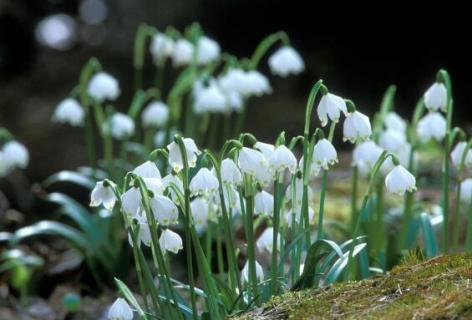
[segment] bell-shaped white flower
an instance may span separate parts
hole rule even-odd
[[[167,147],[169,152],[169,156],[168,161],[172,168],[176,172],[180,172],[183,168],[183,161],[182,156],[179,145],[175,142],[171,142]],[[189,138],[183,138],[183,142],[185,147],[188,165],[190,167],[196,167],[197,156],[201,153],[197,147],[193,139]]]
[[[218,191],[219,185],[218,179],[216,177],[208,168],[201,168],[197,173],[192,179],[189,185],[190,190],[192,194],[213,193]]]
[[[240,186],[242,183],[242,175],[239,169],[232,159],[226,158],[221,163],[221,178],[223,183],[226,183],[231,184],[236,186]]]
[[[259,72],[255,70],[251,70],[246,73],[246,95],[254,95],[259,97],[263,95],[272,93],[272,89],[270,85],[269,80],[264,75]]]
[[[197,46],[197,62],[201,65],[205,65],[211,62],[215,61],[219,58],[221,51],[219,44],[214,40],[205,36],[203,36],[198,39]]]
[[[246,284],[249,280],[249,262],[247,261],[243,268],[241,272],[241,278],[242,282],[246,282]],[[259,282],[262,282],[264,279],[264,274],[262,266],[256,261],[255,260],[256,277]]]
[[[196,114],[200,114],[208,112],[221,113],[227,111],[227,98],[215,82],[210,82],[209,85],[198,90],[195,97],[194,110]]]
[[[464,165],[469,168],[472,168],[472,150],[469,148],[466,155],[464,154],[466,150],[467,144],[466,142],[459,142],[454,148],[451,153],[451,158],[452,162],[456,168],[459,168],[461,164],[462,160],[463,156],[464,158]]]
[[[363,141],[368,140],[372,133],[370,121],[368,117],[358,111],[354,111],[354,112],[347,115],[343,125],[343,141],[350,141],[351,143],[355,143],[358,141]]]
[[[109,320],[132,320],[133,318],[133,312],[132,310],[126,301],[122,298],[117,298],[113,304],[110,308],[107,315]]]
[[[470,205],[472,200],[472,178],[468,178],[461,182],[460,187],[461,193],[460,198],[461,202],[465,204]]]
[[[338,161],[337,153],[334,147],[329,140],[323,138],[318,141],[315,145],[313,151],[313,162],[320,168],[325,170],[329,170],[329,167],[337,163]],[[315,172],[317,176],[317,174],[319,173]]]
[[[160,179],[161,175],[159,170],[154,162],[150,161],[147,161],[137,167],[133,170],[133,173],[142,178],[156,178]]]
[[[280,145],[274,150],[269,160],[269,165],[277,172],[281,173],[288,169],[292,174],[295,173],[297,166],[297,160],[295,156],[290,149],[289,149],[284,145]]]
[[[203,198],[199,197],[192,200],[191,205],[191,209],[193,221],[197,229],[197,230],[201,231],[205,229],[207,227],[208,221],[209,209],[209,205],[208,201]]]
[[[263,170],[267,167],[266,160],[264,156],[260,151],[245,147],[243,147],[239,152],[238,159],[238,163],[239,167],[243,173],[255,176],[257,171]]]
[[[72,126],[76,126],[81,127],[83,124],[85,113],[82,107],[77,100],[71,98],[67,98],[57,105],[57,106],[52,117],[52,121],[59,123],[67,123]]]
[[[26,168],[29,162],[29,153],[26,147],[22,144],[13,140],[5,143],[1,151],[2,155],[2,159],[3,165],[7,168],[12,168],[17,167],[22,168]]]
[[[155,219],[161,224],[166,226],[170,224],[176,224],[178,219],[178,210],[175,204],[168,198],[164,196],[160,195],[155,195],[151,199],[150,203]]]
[[[163,250],[171,252],[175,254],[177,254],[179,250],[183,249],[183,244],[182,239],[178,234],[174,232],[169,229],[164,229],[166,230],[163,230],[159,239],[159,243],[161,247],[161,250]]]
[[[161,179],[159,178],[143,178],[143,180],[147,189],[153,193],[151,194],[155,194],[162,195],[164,192],[164,187]]]
[[[266,228],[256,241],[256,245],[259,251],[262,252],[266,250],[270,253],[272,253],[273,249],[273,243],[274,229],[271,227],[267,228]],[[282,243],[281,235],[279,233],[278,237],[279,241],[278,251],[280,251],[280,247]]]
[[[384,123],[387,129],[389,129],[400,132],[404,134],[406,133],[406,130],[407,126],[405,120],[400,117],[397,113],[393,112],[388,112],[385,117],[384,119]]]
[[[249,86],[247,74],[244,70],[237,68],[230,69],[223,75],[218,79],[219,84],[222,89],[227,92],[236,92],[244,96],[249,95],[251,91]]]
[[[244,103],[242,95],[237,92],[231,91],[233,92],[224,92],[226,98],[226,102],[227,106],[231,111],[240,112],[243,110]]]
[[[405,134],[401,132],[390,129],[387,129],[380,134],[379,141],[379,146],[380,146],[386,150],[393,152],[396,152],[402,148],[407,142],[407,140]]]
[[[132,118],[127,115],[123,113],[116,112],[112,116],[110,120],[110,124],[111,132],[112,137],[116,139],[121,140],[130,136],[134,133],[135,125]]]
[[[416,178],[406,169],[400,165],[396,165],[385,178],[385,184],[388,191],[399,195],[403,195],[406,191],[411,192],[416,191]]]
[[[138,215],[141,210],[141,199],[140,192],[138,188],[132,187],[124,193],[121,196],[122,209],[125,214],[133,216]]]
[[[418,123],[417,128],[417,133],[421,141],[426,142],[430,141],[430,140],[434,139],[439,142],[443,140],[446,134],[446,126],[447,128],[446,119],[438,112],[430,112],[422,118]]]
[[[142,120],[143,126],[147,128],[150,127],[158,128],[162,127],[167,123],[169,116],[169,109],[167,105],[161,101],[153,101],[145,108],[142,114]]]
[[[303,60],[299,53],[291,46],[284,46],[277,50],[274,54],[269,57],[268,62],[271,71],[274,75],[278,75],[284,77],[288,76],[290,74],[298,74],[302,72],[305,68]]]
[[[254,214],[258,215],[259,214],[270,216],[274,215],[273,214],[273,210],[274,200],[273,195],[263,190],[262,190],[255,195],[254,204]]]
[[[254,144],[254,148],[259,150],[260,151],[261,151],[265,158],[267,160],[271,158],[275,150],[275,146],[271,144],[267,143],[263,143],[263,142],[258,141]]]
[[[178,198],[176,192],[173,188],[175,188],[181,192],[182,194],[184,193],[183,184],[182,182],[177,175],[169,174],[162,179],[162,183],[165,188],[169,188],[170,197],[176,202]]]
[[[292,227],[293,223],[297,223],[297,224],[301,223],[302,219],[301,206],[293,206],[292,208],[285,213],[285,221],[287,225],[287,226]],[[310,207],[308,207],[308,214],[309,224],[312,225],[315,223],[314,210]]]
[[[318,105],[317,109],[317,113],[323,127],[328,123],[328,117],[331,121],[338,122],[339,120],[341,110],[346,116],[347,112],[347,107],[344,99],[336,95],[330,93],[326,93],[328,94],[323,95]]]
[[[176,41],[173,52],[172,56],[173,64],[176,67],[188,65],[192,61],[194,48],[193,44],[189,41],[185,39],[180,39]]]
[[[173,39],[162,33],[156,33],[153,37],[151,41],[150,48],[150,52],[153,57],[155,61],[159,62],[169,57],[173,54],[175,45]]]
[[[104,183],[104,181],[99,181],[94,188],[91,193],[91,198],[90,207],[96,207],[102,205],[108,210],[112,210],[117,200],[117,198],[109,182]]]
[[[447,87],[442,83],[436,82],[424,93],[424,103],[426,107],[431,111],[437,111],[439,110],[446,111],[447,107]]]
[[[300,207],[302,205],[303,195],[303,179],[297,178],[295,180],[295,186],[292,190],[292,184],[289,184],[286,190],[285,195],[287,199],[288,200],[292,202],[292,206],[296,207]],[[313,201],[314,193],[312,188],[308,185],[307,188],[308,202],[310,203]]]
[[[142,243],[147,246],[150,247],[152,240],[150,229],[145,215],[135,215],[134,217],[137,221],[137,223],[139,227],[139,229],[137,237],[138,247]],[[133,248],[133,241],[131,233],[128,233],[128,239],[129,243]]]
[[[118,81],[112,76],[104,72],[98,72],[90,79],[87,90],[89,95],[95,100],[100,103],[106,100],[110,100],[113,101],[117,99],[121,92],[119,86]]]
[[[373,168],[383,151],[384,150],[375,143],[376,142],[370,141],[366,141],[359,144],[354,148],[353,152],[353,156],[352,165],[357,167],[361,175],[365,176],[369,175]]]

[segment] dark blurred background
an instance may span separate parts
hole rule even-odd
[[[339,2],[245,0],[239,1],[217,0],[0,0],[0,125],[7,127],[31,150],[31,163],[27,172],[32,180],[38,180],[60,169],[73,168],[85,162],[81,130],[52,124],[49,119],[57,103],[66,96],[77,82],[80,70],[90,56],[98,57],[107,71],[119,78],[123,94],[117,103],[118,108],[126,109],[131,94],[133,38],[138,24],[143,22],[162,28],[171,25],[181,29],[197,20],[207,34],[217,40],[224,50],[239,56],[248,56],[263,37],[278,30],[288,31],[294,45],[304,57],[307,68],[304,74],[286,79],[270,77],[274,91],[273,95],[252,101],[246,128],[262,139],[273,139],[280,130],[285,129],[290,135],[302,132],[305,102],[309,89],[315,80],[323,78],[332,92],[352,99],[363,112],[371,115],[377,109],[385,88],[391,83],[399,86],[395,107],[405,117],[409,117],[417,100],[432,82],[438,67],[447,68],[452,76],[455,101],[454,123],[469,126],[472,82],[469,76],[471,70],[470,30],[466,10],[451,12],[446,4],[436,5],[429,3],[427,8],[419,7],[418,12],[397,2],[384,2],[378,7],[356,4],[347,5]],[[268,74],[267,64],[263,63],[262,71]]]

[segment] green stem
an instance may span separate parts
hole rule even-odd
[[[273,246],[272,250],[271,271],[271,289],[272,295],[276,295],[278,292],[278,238],[280,223],[280,208],[281,202],[283,195],[281,194],[282,184],[280,181],[278,174],[274,183],[274,203],[273,226]]]
[[[146,38],[153,36],[156,31],[155,29],[144,24],[141,24],[138,28],[134,43],[133,67],[134,69],[134,92],[142,88],[142,81],[144,61]]]
[[[472,250],[472,196],[468,208],[468,220],[466,236],[465,245],[465,252],[470,253]]]
[[[357,221],[358,217],[357,205],[358,189],[358,181],[359,171],[357,165],[354,165],[352,169],[352,182],[351,203],[351,231],[354,232],[355,228],[355,222]]]
[[[285,45],[289,45],[290,41],[287,34],[283,31],[279,31],[266,37],[266,38],[262,40],[254,52],[249,62],[250,69],[256,69],[263,57],[274,44],[280,41]]]

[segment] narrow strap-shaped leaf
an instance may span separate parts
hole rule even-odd
[[[142,309],[141,307],[132,293],[126,285],[126,284],[117,278],[114,278],[115,282],[118,287],[120,291],[129,303],[135,308],[138,313],[139,316],[143,319],[148,319],[145,313]]]
[[[72,171],[60,171],[50,176],[43,181],[43,186],[49,187],[57,183],[65,182],[74,184],[85,188],[90,190],[94,188],[95,184],[95,180],[80,173]]]
[[[348,263],[350,252],[351,251],[347,251],[343,256],[344,257],[340,258],[335,262],[325,278],[325,284],[329,285],[330,284],[334,283],[342,273],[346,267]],[[366,243],[362,243],[355,246],[352,256],[353,258],[357,256],[360,252],[366,248]]]
[[[426,256],[429,258],[434,256],[437,255],[438,251],[436,239],[433,227],[432,227],[430,218],[428,214],[424,212],[420,215],[421,232],[422,231],[424,245],[426,253]]]

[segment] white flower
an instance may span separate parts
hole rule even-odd
[[[323,127],[328,123],[328,118],[334,122],[338,122],[340,117],[340,111],[342,111],[346,116],[347,112],[347,107],[344,99],[336,95],[330,93],[326,93],[328,94],[322,96],[317,108],[317,113]]]
[[[133,217],[136,219],[139,226],[139,229],[137,238],[138,242],[138,246],[142,243],[147,246],[149,247],[151,245],[152,239],[150,229],[147,221],[146,216],[136,215]],[[133,241],[131,233],[129,231],[128,236],[128,240],[131,246],[133,247]]]
[[[303,179],[299,178],[295,179],[295,187],[292,191],[292,184],[289,184],[286,190],[285,197],[286,195],[287,200],[291,201],[292,202],[292,206],[296,207],[300,207],[302,205],[303,195]],[[307,187],[308,203],[311,203],[313,199],[314,193],[312,188],[308,185]]]
[[[421,141],[426,142],[431,141],[429,140],[434,139],[439,142],[443,140],[446,134],[446,119],[438,112],[430,112],[419,121],[417,127],[417,133]]]
[[[172,55],[174,51],[174,42],[171,38],[166,35],[162,33],[156,33],[153,37],[150,46],[150,52],[153,57],[155,61],[161,61],[168,57]]]
[[[198,39],[197,46],[197,62],[201,65],[205,65],[209,63],[218,59],[220,55],[221,51],[219,44],[215,41],[205,36],[203,36]]]
[[[347,115],[343,125],[343,136],[344,134],[343,140],[345,141],[349,140],[352,144],[358,141],[363,141],[367,140],[371,136],[372,132],[370,121],[368,117],[358,111],[354,111],[354,112]]]
[[[290,210],[285,213],[285,221],[287,225],[287,226],[292,227],[293,218],[295,223],[299,224],[301,221],[301,206],[295,206]],[[314,210],[310,207],[308,207],[308,214],[309,224],[314,224],[315,221],[314,216]]]
[[[273,249],[273,243],[274,229],[271,227],[267,228],[266,228],[256,241],[256,245],[259,251],[263,253],[264,249],[271,253]],[[280,247],[282,243],[281,235],[280,234],[278,235],[279,243],[278,250],[276,251],[280,251]]]
[[[103,72],[98,72],[93,76],[88,84],[87,90],[89,95],[95,100],[100,103],[106,100],[110,100],[112,101],[117,99],[120,94],[120,90],[118,82],[115,78],[108,74]]]
[[[157,178],[143,178],[146,188],[154,194],[162,195],[164,191],[164,187],[162,182],[161,179],[156,177]]]
[[[133,312],[132,310],[126,301],[122,298],[119,298],[115,300],[115,301],[108,311],[108,319],[111,320],[132,320],[133,318]]]
[[[385,178],[385,184],[388,191],[399,195],[403,195],[406,191],[411,192],[416,191],[416,180],[414,176],[407,170],[401,165],[396,165],[391,171]]]
[[[431,111],[437,111],[439,110],[446,111],[447,107],[447,89],[443,83],[436,82],[424,93],[424,103],[426,107]]]
[[[164,103],[160,101],[153,101],[146,107],[142,114],[142,122],[144,127],[153,127],[158,128],[163,126],[167,123],[169,115],[169,110],[168,106]]]
[[[82,126],[83,124],[85,113],[82,107],[77,100],[71,98],[67,98],[57,105],[57,106],[52,117],[52,122],[63,123],[67,123],[73,126]]]
[[[267,215],[268,216],[272,216],[273,214],[273,208],[274,202],[273,195],[263,190],[263,191],[258,192],[255,196],[254,203],[254,214],[258,215],[259,214]]]
[[[169,157],[168,161],[172,168],[176,172],[180,172],[183,168],[183,161],[182,156],[179,145],[175,142],[171,142],[167,147],[169,153]],[[197,147],[193,139],[189,138],[183,138],[183,142],[185,147],[188,165],[190,167],[196,167],[197,156],[201,153]]]
[[[254,145],[254,148],[257,149],[262,152],[266,160],[271,158],[274,152],[275,148],[275,146],[271,144],[257,141]]]
[[[219,78],[218,82],[222,89],[227,92],[236,92],[242,95],[247,95],[251,92],[248,82],[248,78],[246,72],[243,70],[238,68],[234,68],[228,70],[224,75]]]
[[[226,102],[227,106],[228,107],[233,111],[238,112],[242,111],[244,103],[242,95],[237,92],[233,91],[231,92],[224,92],[226,98]]]
[[[112,210],[116,202],[117,198],[111,186],[107,185],[111,182],[104,183],[104,181],[99,181],[94,188],[91,193],[91,199],[90,206],[95,207],[100,206],[103,202],[103,206],[108,210]]]
[[[261,96],[264,94],[268,94],[272,93],[272,89],[267,78],[259,72],[255,70],[251,70],[246,73],[246,95],[250,95]]]
[[[208,85],[196,90],[194,99],[195,99],[194,108],[195,114],[201,114],[206,112],[210,112],[221,113],[227,111],[227,98],[214,81],[210,81]]]
[[[147,161],[137,167],[133,170],[133,173],[142,178],[156,178],[160,179],[161,175],[159,170],[154,162],[150,161]]]
[[[124,193],[121,196],[122,209],[125,214],[133,216],[138,215],[141,210],[141,199],[140,192],[138,188],[132,187]]]
[[[459,168],[463,157],[465,156],[464,163],[465,167],[472,168],[472,150],[469,148],[467,151],[467,155],[464,155],[467,144],[466,142],[459,142],[454,148],[452,152],[451,153],[451,158],[452,162],[456,168]]]
[[[195,198],[191,203],[191,210],[194,224],[196,225],[197,229],[197,230],[201,231],[205,229],[207,226],[208,222],[209,206],[208,202],[204,199],[199,197],[200,198]]]
[[[171,252],[175,254],[180,250],[184,248],[183,247],[182,239],[178,234],[174,232],[169,229],[164,229],[166,230],[163,230],[159,239],[159,243],[161,247],[162,250],[165,250]]]
[[[361,175],[365,176],[369,175],[373,168],[383,151],[384,150],[375,143],[376,142],[370,141],[366,141],[359,144],[354,148],[353,153],[353,158],[352,165],[357,167]]]
[[[5,143],[1,151],[2,155],[2,159],[3,165],[7,168],[19,167],[20,168],[26,168],[29,162],[29,153],[26,147],[22,144],[16,141],[10,141]]]
[[[155,218],[159,223],[166,226],[170,224],[176,224],[178,219],[178,210],[175,204],[168,198],[164,196],[160,195],[154,195],[150,200],[150,204]]]
[[[405,134],[406,132],[406,123],[397,113],[393,112],[388,112],[384,119],[384,123],[387,129],[389,129],[397,131]]]
[[[262,282],[264,279],[264,274],[262,266],[256,261],[255,260],[256,277],[259,282]],[[241,278],[243,282],[248,282],[249,280],[249,262],[247,261],[243,268],[241,272]]]
[[[462,202],[468,205],[471,203],[472,197],[472,178],[469,178],[461,182],[460,188],[461,190],[461,196],[460,198]]]
[[[304,62],[300,55],[293,47],[289,46],[284,46],[279,49],[268,59],[268,63],[272,73],[275,75],[278,75],[284,77],[288,76],[290,74],[297,74],[302,72],[305,68]]]
[[[192,194],[211,193],[217,192],[219,185],[218,179],[215,176],[208,168],[201,168],[197,173],[192,179],[189,186],[190,190]]]
[[[238,159],[238,163],[239,167],[243,173],[255,176],[258,171],[262,170],[266,170],[265,167],[267,167],[266,160],[264,156],[260,151],[245,147],[243,147],[239,152]]]
[[[380,146],[385,149],[392,152],[396,152],[402,148],[407,142],[405,134],[401,132],[390,129],[387,129],[380,134],[379,141],[379,146]]]
[[[183,188],[183,184],[182,182],[177,175],[169,174],[162,179],[162,183],[165,188],[169,188],[170,196],[175,202],[178,198],[174,190],[170,186],[172,185],[183,194],[184,192]]]
[[[130,136],[134,133],[135,125],[132,118],[127,115],[122,113],[117,112],[112,115],[110,120],[111,134],[113,138],[120,140]]]
[[[236,165],[232,159],[227,158],[222,161],[220,171],[221,169],[221,178],[223,183],[234,184],[232,185],[240,186],[242,183],[242,175],[239,169]]]
[[[338,161],[337,153],[334,147],[329,140],[325,139],[320,139],[315,145],[313,151],[313,161],[318,168],[322,168],[325,170],[329,170],[329,167],[337,163]],[[314,172],[316,176],[320,172]]]
[[[173,65],[176,67],[187,65],[192,61],[194,47],[192,43],[189,41],[185,39],[179,39],[175,44],[174,49],[173,56],[172,54]]]
[[[287,169],[293,174],[296,170],[297,166],[297,162],[296,158],[290,149],[289,149],[284,145],[280,145],[273,151],[271,156],[269,159],[269,163],[272,168],[278,172],[282,173]]]

